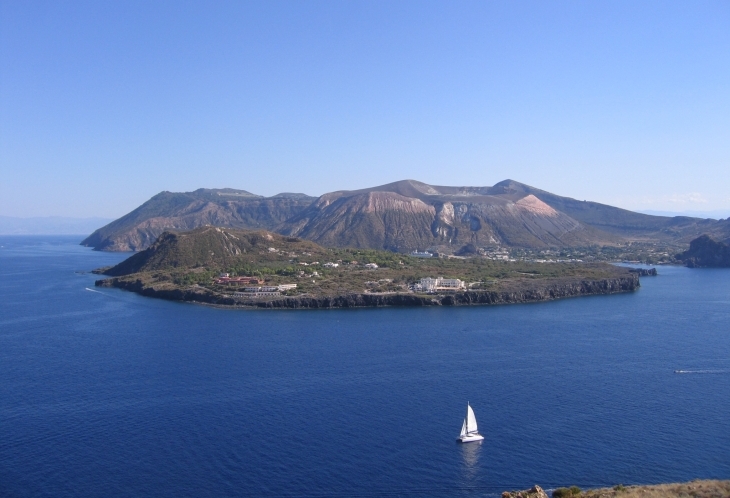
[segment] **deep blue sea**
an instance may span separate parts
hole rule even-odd
[[[78,246],[79,237],[0,237],[0,497],[214,496],[326,497],[417,496],[498,496],[503,490],[576,485],[583,487],[730,477],[730,271],[659,267],[660,276],[642,278],[640,291],[623,295],[578,298],[538,304],[506,306],[299,311],[233,311],[145,298],[124,291],[94,288],[92,269],[120,261],[129,255],[97,252]],[[475,409],[484,443],[456,444],[468,400]]]

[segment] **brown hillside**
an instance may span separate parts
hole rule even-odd
[[[306,238],[327,246],[384,249],[404,252],[416,249],[437,248],[441,252],[461,253],[468,248],[496,246],[535,249],[610,245],[631,241],[682,245],[707,232],[720,241],[730,237],[730,222],[682,217],[673,218],[645,215],[601,204],[563,197],[510,180],[503,181],[492,187],[450,187],[428,185],[411,179],[361,190],[331,192],[316,199],[302,194],[280,194],[269,198],[234,189],[202,189],[186,193],[161,192],[132,212],[96,231],[81,243],[99,250],[136,251],[149,247],[164,230],[188,230],[207,225],[246,229],[263,229]]]

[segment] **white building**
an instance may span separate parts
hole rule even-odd
[[[368,263],[364,265],[365,268],[370,269],[377,269],[378,267],[379,266],[375,263]]]
[[[410,253],[410,256],[414,257],[423,258],[429,258],[433,257],[433,254],[429,252],[425,251],[424,252],[420,252],[416,250]]]
[[[275,292],[279,290],[278,286],[261,286],[259,287],[246,287],[242,290],[246,293],[252,293],[271,292]]]
[[[234,293],[234,296],[239,297],[252,297],[275,296],[280,295],[281,292],[296,288],[298,284],[282,284],[277,286],[244,287],[243,292],[238,292]]]
[[[455,291],[466,288],[465,282],[459,279],[448,279],[441,277],[436,278],[422,278],[419,283],[414,286],[414,290],[418,290],[431,293],[441,291]]]
[[[234,292],[234,297],[247,297],[251,298],[252,297],[256,298],[261,297],[274,297],[282,295],[277,291],[265,291],[249,292],[243,291],[245,292]]]
[[[340,265],[338,263],[328,262],[323,265],[323,266],[329,268],[336,268]]]

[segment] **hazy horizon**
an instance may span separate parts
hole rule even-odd
[[[89,217],[78,218],[74,217],[49,216],[43,217],[10,217],[0,215],[0,235],[87,235],[91,233],[95,230],[109,223],[114,220],[109,218]]]

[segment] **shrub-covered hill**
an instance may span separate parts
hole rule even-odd
[[[297,238],[278,235],[263,230],[255,231],[227,229],[207,226],[187,232],[164,232],[152,246],[134,255],[103,273],[112,276],[118,276],[151,271],[176,269],[190,269],[202,267],[221,269],[238,266],[244,263],[253,263],[272,262],[288,258],[289,253],[325,254],[326,250],[317,244]]]

